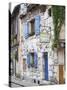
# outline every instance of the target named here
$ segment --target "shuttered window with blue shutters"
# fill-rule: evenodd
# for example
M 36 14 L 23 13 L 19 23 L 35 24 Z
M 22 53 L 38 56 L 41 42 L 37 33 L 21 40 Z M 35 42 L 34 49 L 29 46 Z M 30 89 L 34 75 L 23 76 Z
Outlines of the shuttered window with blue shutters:
M 40 34 L 40 16 L 35 16 L 35 34 L 38 35 Z
M 29 35 L 29 23 L 27 22 L 25 23 L 24 24 L 24 28 L 23 33 L 25 34 L 23 34 L 25 39 L 27 39 Z
M 34 67 L 37 68 L 38 61 L 38 57 L 36 52 L 34 52 Z
M 28 67 L 32 67 L 37 68 L 38 61 L 38 57 L 36 52 L 33 53 L 34 57 L 33 57 L 31 53 L 28 53 L 27 56 L 27 63 Z M 31 58 L 32 56 L 32 60 Z M 34 58 L 34 62 L 33 60 Z

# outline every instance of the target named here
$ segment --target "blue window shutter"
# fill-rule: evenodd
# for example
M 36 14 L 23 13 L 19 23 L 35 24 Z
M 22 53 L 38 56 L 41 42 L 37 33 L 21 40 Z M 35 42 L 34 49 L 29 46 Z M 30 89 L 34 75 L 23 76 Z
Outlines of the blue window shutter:
M 30 65 L 30 53 L 28 53 L 27 56 L 27 64 L 29 68 Z
M 35 16 L 35 34 L 38 35 L 39 35 L 40 31 L 40 16 Z
M 24 38 L 27 39 L 29 35 L 29 23 L 27 21 L 24 25 Z
M 36 69 L 37 67 L 38 61 L 38 57 L 36 52 L 34 52 L 34 65 Z

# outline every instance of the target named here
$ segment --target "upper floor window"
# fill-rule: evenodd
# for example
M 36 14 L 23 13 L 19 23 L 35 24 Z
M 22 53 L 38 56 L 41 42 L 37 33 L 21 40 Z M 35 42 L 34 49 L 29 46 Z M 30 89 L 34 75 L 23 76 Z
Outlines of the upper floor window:
M 35 35 L 33 34 L 38 35 L 40 34 L 40 16 L 35 16 L 34 19 L 30 20 L 32 21 L 26 22 L 25 21 L 24 26 L 23 33 L 25 39 L 26 39 L 30 36 Z
M 29 36 L 31 36 L 35 34 L 35 28 L 34 23 L 35 25 L 35 20 L 34 19 L 30 21 L 29 24 Z
M 51 16 L 51 7 L 48 11 L 48 15 Z

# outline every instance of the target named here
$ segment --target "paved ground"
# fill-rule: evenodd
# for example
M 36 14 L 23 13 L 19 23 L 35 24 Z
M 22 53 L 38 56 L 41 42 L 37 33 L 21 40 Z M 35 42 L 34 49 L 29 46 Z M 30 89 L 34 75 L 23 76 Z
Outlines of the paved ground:
M 17 78 L 13 77 L 11 78 L 12 86 L 12 87 L 15 86 L 16 83 L 17 85 L 18 86 L 26 87 L 31 86 L 38 86 L 38 84 L 36 84 L 31 80 L 27 79 L 26 81 L 24 78 L 24 80 Z
M 48 85 L 50 85 L 55 84 L 49 81 L 44 80 L 40 81 L 40 83 L 39 85 L 37 80 L 35 84 L 34 81 L 32 79 L 28 79 L 24 80 L 26 79 L 23 80 L 18 78 L 12 77 L 11 80 L 12 83 L 11 84 L 12 87 L 22 87 L 20 86 L 24 87 L 35 86 Z
M 16 83 L 11 83 L 11 87 L 13 88 L 15 87 L 19 87 L 21 86 Z

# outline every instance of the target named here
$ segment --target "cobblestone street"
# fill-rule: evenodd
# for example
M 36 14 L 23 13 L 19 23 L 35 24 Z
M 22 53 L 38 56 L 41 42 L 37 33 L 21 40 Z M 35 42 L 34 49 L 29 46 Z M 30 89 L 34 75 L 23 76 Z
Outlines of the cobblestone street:
M 35 86 L 39 86 L 48 85 L 52 85 L 56 83 L 44 80 L 41 80 L 39 84 L 38 84 L 37 80 L 35 84 L 34 80 L 30 79 L 26 79 L 22 80 L 23 79 L 15 78 L 13 75 L 11 81 L 11 86 L 14 87 L 18 87 L 22 86 L 23 87 Z

